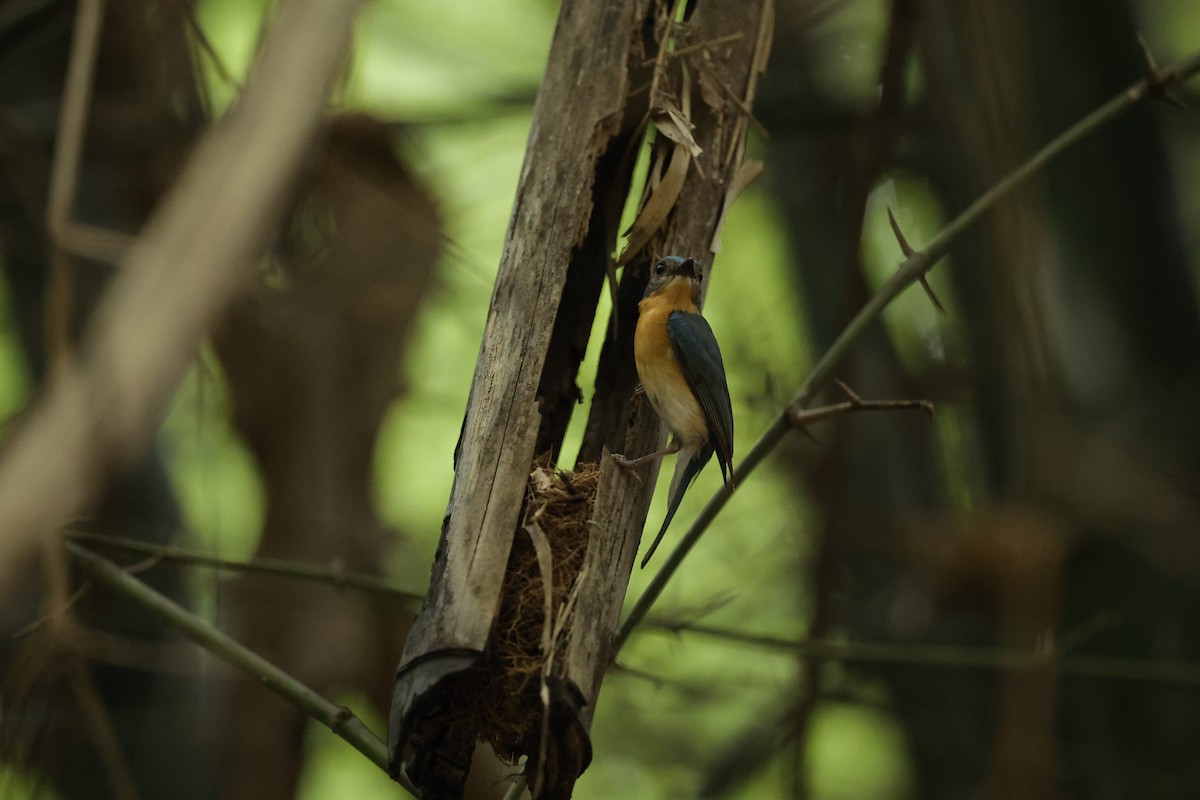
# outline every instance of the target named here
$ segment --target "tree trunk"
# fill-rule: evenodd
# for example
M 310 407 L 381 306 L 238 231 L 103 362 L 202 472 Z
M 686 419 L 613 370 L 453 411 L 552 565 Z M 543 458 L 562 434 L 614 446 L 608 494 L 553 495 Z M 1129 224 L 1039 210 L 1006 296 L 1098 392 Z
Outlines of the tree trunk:
M 631 347 L 634 313 L 653 259 L 669 251 L 702 255 L 713 250 L 725 203 L 733 199 L 747 119 L 737 105 L 751 103 L 771 26 L 771 3 L 720 0 L 691 4 L 689 20 L 677 27 L 665 2 L 626 0 L 613 3 L 570 3 L 563 5 L 534 121 L 456 458 L 456 475 L 426 603 L 413 628 L 397 675 L 389 740 L 394 772 L 405 769 L 427 798 L 459 797 L 476 739 L 485 739 L 509 759 L 527 755 L 526 772 L 536 797 L 566 797 L 591 756 L 587 730 L 657 469 L 646 470 L 644 483 L 613 470 L 604 447 L 620 443 L 627 452 L 646 451 L 662 441 L 660 423 L 639 404 L 630 423 L 628 400 L 633 390 Z M 616 301 L 616 325 L 605 344 L 587 438 L 575 473 L 556 475 L 551 468 L 578 392 L 577 374 L 606 270 L 612 270 L 617 228 L 647 116 L 661 131 L 652 160 L 648 191 Z M 688 58 L 669 59 L 666 43 L 697 44 L 734 32 L 737 40 L 694 49 Z M 513 636 L 532 643 L 513 650 Z

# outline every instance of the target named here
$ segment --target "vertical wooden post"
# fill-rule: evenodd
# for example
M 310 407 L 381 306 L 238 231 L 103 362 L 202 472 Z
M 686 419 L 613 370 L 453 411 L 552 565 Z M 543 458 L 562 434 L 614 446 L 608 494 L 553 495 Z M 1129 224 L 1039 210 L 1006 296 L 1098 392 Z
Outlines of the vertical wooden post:
M 561 624 L 543 655 L 541 723 L 518 738 L 536 796 L 565 797 L 591 757 L 587 731 L 658 468 L 642 483 L 612 469 L 605 445 L 622 443 L 627 452 L 642 452 L 662 440 L 661 426 L 647 407 L 638 406 L 630 419 L 632 320 L 647 278 L 647 263 L 667 252 L 687 253 L 709 263 L 726 207 L 736 193 L 749 108 L 771 33 L 772 0 L 697 0 L 686 21 L 676 24 L 682 3 L 665 0 L 564 2 L 542 85 L 456 458 L 455 481 L 425 605 L 414 626 L 397 673 L 389 731 L 393 775 L 404 769 L 426 797 L 460 797 L 476 740 L 489 738 L 468 713 L 487 690 L 471 678 L 486 661 L 515 535 L 520 535 L 527 487 L 535 456 L 557 453 L 579 390 L 575 385 L 605 274 L 612 268 L 617 229 L 645 125 L 659 129 L 647 197 L 666 184 L 655 215 L 643 208 L 641 244 L 619 259 L 626 266 L 605 347 L 581 462 L 602 462 L 582 571 L 553 615 Z M 684 170 L 662 176 L 680 138 Z
M 576 393 L 574 379 L 583 348 L 569 346 L 582 326 L 585 346 L 615 235 L 631 167 L 620 170 L 625 151 L 633 147 L 641 121 L 628 108 L 633 74 L 645 71 L 643 29 L 652 19 L 653 0 L 618 0 L 614 2 L 566 2 L 562 7 L 538 101 L 455 460 L 455 477 L 427 598 L 410 634 L 396 678 L 388 733 L 393 775 L 403 768 L 428 797 L 459 797 L 479 732 L 452 713 L 485 651 L 499 607 L 500 592 L 537 447 L 544 410 L 560 409 L 562 397 Z M 576 301 L 574 308 L 559 308 L 565 295 Z M 608 197 L 620 198 L 613 210 Z

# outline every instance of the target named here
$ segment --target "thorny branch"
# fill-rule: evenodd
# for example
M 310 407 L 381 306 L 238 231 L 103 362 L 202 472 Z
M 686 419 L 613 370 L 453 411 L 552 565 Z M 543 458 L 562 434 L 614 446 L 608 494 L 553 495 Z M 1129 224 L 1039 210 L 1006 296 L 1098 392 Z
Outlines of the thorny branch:
M 1038 174 L 1053 160 L 1079 142 L 1126 113 L 1143 100 L 1154 96 L 1200 72 L 1200 50 L 1135 83 L 1070 127 L 982 194 L 934 237 L 924 249 L 914 250 L 900 265 L 896 273 L 878 290 L 849 323 L 812 369 L 807 379 L 789 405 L 782 410 L 734 471 L 732 485 L 740 485 L 776 447 L 791 427 L 789 413 L 801 412 L 824 384 L 858 338 L 894 299 L 912 284 L 919 282 L 948 251 L 957 237 L 1014 190 Z M 623 621 L 614 637 L 611 653 L 615 657 L 635 627 L 642 622 L 686 556 L 731 497 L 732 491 L 723 484 L 705 506 Z
M 1170 82 L 1166 81 L 1158 66 L 1155 58 L 1143 36 L 1139 33 L 1136 37 L 1148 84 L 1152 93 L 1159 98 L 1180 109 L 1186 109 L 1185 104 L 1169 91 Z
M 916 253 L 909 244 L 890 207 L 887 210 L 889 223 L 905 258 L 912 258 Z M 928 282 L 926 275 L 921 275 L 918 279 L 921 286 L 930 301 L 939 312 L 945 314 L 945 309 Z
M 903 400 L 869 401 L 863 399 L 842 381 L 834 379 L 836 383 L 849 399 L 844 402 L 811 409 L 804 409 L 789 405 L 785 410 L 789 424 L 800 430 L 804 430 L 808 425 L 841 415 L 863 411 L 890 411 L 916 409 L 923 410 L 932 422 L 934 410 L 933 402 L 926 400 Z

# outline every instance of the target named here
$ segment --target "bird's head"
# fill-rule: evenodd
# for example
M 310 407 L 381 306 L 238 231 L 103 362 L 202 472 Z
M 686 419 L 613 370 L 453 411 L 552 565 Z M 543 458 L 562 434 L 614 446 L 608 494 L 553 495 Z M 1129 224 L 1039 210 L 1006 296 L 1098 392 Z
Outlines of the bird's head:
M 678 281 L 685 281 L 689 284 L 694 300 L 698 304 L 700 294 L 701 276 L 700 267 L 692 257 L 666 256 L 659 260 L 652 268 L 649 282 L 644 296 L 649 296 L 659 292 Z

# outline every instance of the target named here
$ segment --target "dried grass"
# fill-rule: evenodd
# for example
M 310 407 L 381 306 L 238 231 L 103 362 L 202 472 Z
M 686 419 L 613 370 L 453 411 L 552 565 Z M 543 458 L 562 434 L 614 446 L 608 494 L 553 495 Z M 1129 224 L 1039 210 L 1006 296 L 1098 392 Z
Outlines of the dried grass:
M 502 758 L 514 764 L 523 755 L 530 755 L 536 743 L 544 711 L 539 692 L 546 655 L 542 646 L 545 621 L 545 585 L 532 539 L 523 530 L 516 532 L 502 588 L 500 607 L 491 637 L 489 654 L 469 678 L 465 694 L 467 723 Z M 589 528 L 600 472 L 597 463 L 584 464 L 577 472 L 561 472 L 552 468 L 548 454 L 536 460 L 527 488 L 523 525 L 537 524 L 550 544 L 553 564 L 551 609 L 555 615 L 561 614 L 581 570 L 589 539 Z

